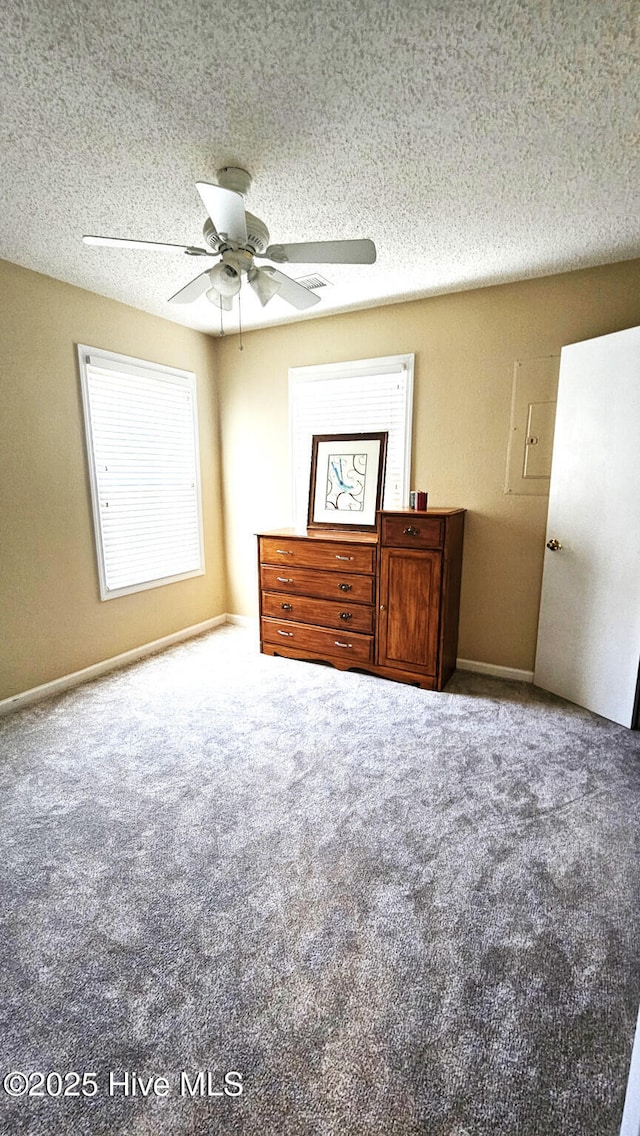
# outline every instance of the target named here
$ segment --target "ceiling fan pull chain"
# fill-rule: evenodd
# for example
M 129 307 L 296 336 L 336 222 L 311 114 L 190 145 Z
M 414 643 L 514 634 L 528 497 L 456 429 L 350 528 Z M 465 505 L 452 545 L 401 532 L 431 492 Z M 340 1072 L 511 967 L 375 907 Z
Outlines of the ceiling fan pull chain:
M 239 350 L 243 352 L 242 331 L 241 306 L 241 290 L 238 293 L 238 304 L 239 326 L 239 335 L 240 339 L 239 346 Z

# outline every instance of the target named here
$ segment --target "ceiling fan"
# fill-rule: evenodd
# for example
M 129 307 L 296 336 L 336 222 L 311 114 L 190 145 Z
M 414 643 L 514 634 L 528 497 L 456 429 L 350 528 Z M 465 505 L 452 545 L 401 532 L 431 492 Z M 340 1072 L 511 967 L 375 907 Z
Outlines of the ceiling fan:
M 277 263 L 368 264 L 375 263 L 376 251 L 373 241 L 366 239 L 327 241 L 269 245 L 269 233 L 265 223 L 244 209 L 244 198 L 251 184 L 251 177 L 245 170 L 235 167 L 224 167 L 217 172 L 218 184 L 195 183 L 208 215 L 203 228 L 203 238 L 206 248 L 112 237 L 85 235 L 82 239 L 87 245 L 171 251 L 180 250 L 190 257 L 220 257 L 218 263 L 204 271 L 168 299 L 173 303 L 189 303 L 203 295 L 222 310 L 232 311 L 234 297 L 239 294 L 244 275 L 263 307 L 276 294 L 300 311 L 312 307 L 321 299 L 302 284 L 270 265 L 259 267 L 254 263 L 257 257 Z

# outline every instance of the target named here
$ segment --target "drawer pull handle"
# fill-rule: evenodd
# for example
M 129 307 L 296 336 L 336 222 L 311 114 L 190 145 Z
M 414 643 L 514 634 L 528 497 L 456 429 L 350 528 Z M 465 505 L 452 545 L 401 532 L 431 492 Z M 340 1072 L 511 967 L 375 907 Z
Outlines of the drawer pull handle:
M 293 578 L 289 578 L 277 577 L 277 581 L 279 582 L 286 583 L 294 583 Z
M 336 646 L 347 649 L 352 649 L 353 644 L 338 641 L 334 641 Z
M 411 536 L 419 536 L 419 530 L 415 527 L 410 525 L 404 529 L 404 534 Z
M 293 551 L 291 550 L 276 549 L 277 554 L 284 555 L 294 555 Z
M 285 631 L 278 629 L 278 634 L 285 637 L 293 637 L 294 633 L 292 632 Z
M 347 621 L 351 619 L 352 617 L 352 613 L 350 612 L 340 612 L 338 617 L 342 620 Z
M 343 561 L 353 561 L 354 557 L 353 556 L 349 556 L 336 554 L 336 559 Z
M 293 609 L 293 605 L 289 603 L 282 603 L 281 606 L 282 610 L 288 611 L 292 611 Z
M 348 583 L 343 582 L 338 585 L 339 589 L 345 592 L 352 590 L 352 585 Z

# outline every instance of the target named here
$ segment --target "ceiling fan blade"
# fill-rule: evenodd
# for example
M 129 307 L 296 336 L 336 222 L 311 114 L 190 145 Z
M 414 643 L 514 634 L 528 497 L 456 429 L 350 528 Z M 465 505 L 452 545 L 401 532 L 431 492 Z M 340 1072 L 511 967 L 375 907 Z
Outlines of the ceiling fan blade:
M 170 297 L 168 302 L 181 303 L 186 303 L 191 302 L 197 299 L 206 291 L 211 287 L 211 283 L 209 271 L 205 271 L 193 279 L 172 296 Z
M 260 271 L 268 273 L 278 285 L 277 295 L 299 310 L 303 310 L 311 307 L 320 302 L 320 297 L 293 279 L 274 268 L 266 267 Z
M 376 250 L 373 241 L 366 239 L 330 241 L 271 245 L 264 254 L 257 254 L 278 263 L 321 263 L 370 264 L 376 261 Z
M 202 255 L 211 256 L 215 254 L 204 249 L 192 246 L 187 246 L 169 243 L 144 241 L 112 237 L 92 235 L 85 235 L 81 238 L 85 244 L 92 246 L 99 246 L 119 248 L 132 248 L 146 250 L 174 251 L 178 250 L 191 255 Z
M 218 235 L 236 244 L 243 245 L 247 242 L 247 232 L 243 197 L 239 193 L 219 186 L 206 183 L 198 182 L 196 186 L 209 216 Z

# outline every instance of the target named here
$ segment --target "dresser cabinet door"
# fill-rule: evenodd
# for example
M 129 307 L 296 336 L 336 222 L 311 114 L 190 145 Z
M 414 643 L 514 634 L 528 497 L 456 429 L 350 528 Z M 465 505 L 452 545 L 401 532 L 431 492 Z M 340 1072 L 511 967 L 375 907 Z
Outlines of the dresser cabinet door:
M 381 552 L 378 649 L 377 661 L 379 666 L 397 667 L 427 675 L 437 675 L 441 574 L 441 552 L 401 548 L 383 548 Z

